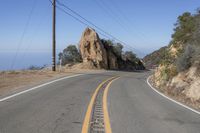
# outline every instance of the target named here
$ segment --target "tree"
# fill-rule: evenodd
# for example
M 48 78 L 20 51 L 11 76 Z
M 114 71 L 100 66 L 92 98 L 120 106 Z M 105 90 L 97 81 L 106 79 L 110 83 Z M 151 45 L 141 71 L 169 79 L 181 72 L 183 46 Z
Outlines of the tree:
M 136 57 L 136 53 L 135 55 L 132 51 L 126 51 L 124 54 L 125 59 L 129 61 L 134 62 L 138 61 L 138 58 Z
M 123 45 L 120 43 L 115 43 L 114 41 L 110 40 L 101 39 L 101 41 L 104 46 L 107 50 L 111 50 L 113 53 L 113 55 L 114 53 L 117 58 L 121 58 L 122 56 L 123 49 Z
M 62 53 L 59 53 L 59 59 L 63 60 L 62 61 L 62 65 L 67 65 L 65 64 L 72 63 L 81 62 L 81 57 L 79 52 L 76 46 L 74 45 L 69 45 L 68 47 L 64 49 Z
M 101 39 L 101 41 L 105 48 L 108 48 L 113 47 L 114 44 L 112 40 Z
M 117 56 L 117 57 L 121 58 L 122 54 L 123 45 L 120 43 L 115 43 L 117 44 L 113 45 L 113 51 Z
M 184 13 L 180 16 L 179 16 L 176 24 L 174 25 L 176 26 L 174 30 L 176 32 L 172 35 L 173 41 L 177 42 L 175 41 L 180 41 L 184 43 L 188 42 L 191 38 L 192 37 L 192 33 L 193 33 L 195 29 L 195 25 L 194 16 L 192 15 L 190 14 L 192 13 L 186 12 Z

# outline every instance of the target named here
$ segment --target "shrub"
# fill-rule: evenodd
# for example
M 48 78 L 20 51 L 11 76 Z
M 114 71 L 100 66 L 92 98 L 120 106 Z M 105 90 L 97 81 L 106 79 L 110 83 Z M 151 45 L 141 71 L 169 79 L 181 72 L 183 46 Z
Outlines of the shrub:
M 135 54 L 131 51 L 126 51 L 124 54 L 124 55 L 126 59 L 127 60 L 128 60 L 132 62 L 137 62 L 138 60 L 139 59 L 135 56 L 137 55 Z
M 40 70 L 44 67 L 42 67 L 31 65 L 32 66 L 28 67 L 28 70 Z
M 169 70 L 169 79 L 171 79 L 178 74 L 177 69 L 175 65 L 172 65 Z
M 180 72 L 188 69 L 192 64 L 192 59 L 194 55 L 195 51 L 195 47 L 192 45 L 187 45 L 184 52 L 181 56 L 177 58 L 177 64 L 176 62 L 177 66 L 177 71 Z
M 169 78 L 168 73 L 169 72 L 167 67 L 165 67 L 165 68 L 161 70 L 161 76 L 162 80 L 167 81 L 168 81 Z
M 81 62 L 82 58 L 81 60 L 81 56 L 76 46 L 74 45 L 69 45 L 68 47 L 64 49 L 62 53 L 59 53 L 59 60 L 62 60 L 62 65 L 65 65 L 69 63 L 74 63 Z
M 115 43 L 117 44 L 113 45 L 113 51 L 118 58 L 121 58 L 122 54 L 123 45 L 119 43 Z
M 183 13 L 180 17 L 179 15 L 176 25 L 175 23 L 176 28 L 174 29 L 175 33 L 172 35 L 173 41 L 182 41 L 184 43 L 189 42 L 187 41 L 191 40 L 192 34 L 195 30 L 195 18 L 191 13 L 187 12 Z
M 120 43 L 115 43 L 114 41 L 110 40 L 101 39 L 102 44 L 104 45 L 105 49 L 110 50 L 113 52 L 113 55 L 114 53 L 117 58 L 121 58 L 123 50 L 123 45 Z

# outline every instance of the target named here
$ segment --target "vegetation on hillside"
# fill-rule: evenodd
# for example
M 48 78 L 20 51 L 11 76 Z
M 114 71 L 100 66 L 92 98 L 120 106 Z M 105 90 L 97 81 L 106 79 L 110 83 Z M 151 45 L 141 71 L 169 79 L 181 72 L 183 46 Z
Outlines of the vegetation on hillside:
M 179 53 L 179 55 L 175 63 L 176 63 L 177 71 L 179 72 L 184 71 L 188 69 L 192 66 L 194 65 L 199 66 L 200 64 L 199 60 L 200 60 L 199 56 L 200 56 L 200 16 L 200 12 L 199 10 L 196 14 L 192 14 L 187 12 L 182 15 L 178 17 L 178 20 L 176 24 L 175 32 L 172 36 L 174 44 L 180 44 L 175 42 L 181 42 L 183 48 L 182 49 Z
M 102 39 L 101 40 L 102 43 L 106 49 L 111 51 L 117 58 L 117 61 L 120 67 L 120 69 L 127 69 L 125 70 L 132 69 L 138 69 L 142 70 L 145 69 L 145 68 L 143 64 L 140 60 L 136 55 L 136 54 L 131 51 L 123 51 L 123 45 L 120 43 L 115 43 L 114 41 Z
M 199 71 L 200 71 L 200 50 L 200 11 L 198 11 L 194 14 L 192 14 L 188 12 L 186 12 L 179 16 L 176 23 L 175 24 L 174 32 L 172 35 L 172 39 L 169 45 L 158 50 L 144 57 L 144 62 L 145 62 L 147 66 L 151 66 L 156 65 L 154 66 L 163 65 L 165 66 L 165 71 L 164 69 L 162 73 L 168 78 L 163 78 L 167 80 L 168 80 L 174 77 L 179 72 L 185 71 L 189 69 L 192 66 L 197 66 Z M 173 56 L 170 50 L 171 50 L 172 47 L 176 48 L 177 51 L 176 56 Z
M 123 49 L 123 45 L 119 43 L 114 43 L 114 41 L 109 40 L 101 39 L 102 44 L 104 45 L 105 49 L 109 50 L 114 54 L 116 54 L 114 55 L 118 58 L 121 58 L 122 56 Z
M 61 51 L 59 54 L 59 61 L 61 61 L 61 65 L 65 65 L 71 63 L 71 64 L 80 62 L 82 61 L 80 53 L 75 45 L 68 45 L 70 46 L 66 46 L 68 47 L 64 49 L 62 53 Z

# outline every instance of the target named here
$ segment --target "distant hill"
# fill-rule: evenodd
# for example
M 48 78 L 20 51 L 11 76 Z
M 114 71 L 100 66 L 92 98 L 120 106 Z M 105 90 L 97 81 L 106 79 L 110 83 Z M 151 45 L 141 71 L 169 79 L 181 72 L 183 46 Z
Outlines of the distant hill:
M 147 55 L 143 58 L 144 64 L 145 62 L 145 67 L 149 69 L 157 67 L 159 64 L 159 62 L 160 64 L 163 58 L 164 60 L 165 54 L 166 49 L 167 51 L 167 46 L 161 48 L 160 49 L 153 52 Z

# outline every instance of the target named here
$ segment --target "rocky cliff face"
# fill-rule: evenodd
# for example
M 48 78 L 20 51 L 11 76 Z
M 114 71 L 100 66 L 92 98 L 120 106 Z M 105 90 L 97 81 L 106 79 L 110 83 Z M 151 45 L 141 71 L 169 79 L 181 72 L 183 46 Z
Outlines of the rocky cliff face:
M 88 68 L 106 69 L 119 69 L 118 65 L 117 58 L 112 51 L 108 48 L 103 45 L 98 35 L 95 31 L 95 30 L 89 28 L 85 28 L 87 29 L 83 32 L 80 42 L 80 44 L 79 46 L 84 65 L 88 66 Z
M 93 29 L 87 28 L 83 33 L 81 38 L 79 47 L 80 49 L 81 55 L 83 60 L 83 64 L 88 64 L 88 67 L 92 68 L 96 68 L 101 69 L 101 68 L 105 69 L 109 69 L 108 68 L 107 51 L 105 49 L 103 45 L 100 40 L 99 36 L 98 35 Z
M 191 66 L 190 66 L 186 69 L 182 71 L 178 71 L 178 59 L 180 60 L 181 55 L 180 51 L 184 51 L 181 53 L 185 53 L 186 45 L 183 49 L 184 44 L 181 44 L 179 41 L 178 43 L 169 45 L 165 53 L 166 56 L 161 57 L 161 61 L 159 65 L 155 70 L 155 72 L 153 75 L 153 79 L 154 85 L 166 94 L 178 100 L 194 107 L 200 109 L 200 72 L 198 67 L 200 63 L 196 61 L 199 59 L 192 57 L 191 57 L 187 55 L 186 59 L 188 58 L 192 58 L 191 62 Z M 187 59 L 182 61 L 182 66 L 186 63 L 188 63 Z M 157 52 L 162 52 L 163 51 L 159 51 Z M 193 55 L 196 56 L 196 54 Z M 197 48 L 199 47 L 194 47 Z
M 98 35 L 95 31 L 96 30 L 89 28 L 85 28 L 87 29 L 83 32 L 79 45 L 80 52 L 83 60 L 83 62 L 81 65 L 82 67 L 80 68 L 93 69 L 111 69 L 118 70 L 116 69 L 135 70 L 136 68 L 141 69 L 141 68 L 144 69 L 144 68 L 143 64 L 139 64 L 138 61 L 139 60 L 132 61 L 127 59 L 123 59 L 122 56 L 122 52 L 117 54 L 116 51 L 116 47 L 114 43 L 110 44 L 107 42 L 100 40 L 99 36 Z

